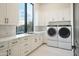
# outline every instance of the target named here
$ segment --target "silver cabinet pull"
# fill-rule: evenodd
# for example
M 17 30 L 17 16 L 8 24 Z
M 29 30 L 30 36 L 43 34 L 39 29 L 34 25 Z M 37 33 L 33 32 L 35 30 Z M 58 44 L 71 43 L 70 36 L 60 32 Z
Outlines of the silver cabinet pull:
M 7 55 L 5 56 L 8 56 L 8 52 L 9 53 L 7 49 L 6 53 L 7 51 Z
M 9 55 L 11 55 L 11 49 L 9 49 Z
M 16 41 L 14 42 L 12 42 L 12 44 L 16 44 L 18 42 Z
M 27 40 L 29 39 L 25 39 L 23 40 Z
M 6 17 L 5 19 L 5 24 L 6 22 Z
M 6 18 L 6 23 L 8 23 L 8 18 Z
M 5 22 L 7 25 L 8 21 L 8 18 L 5 18 Z

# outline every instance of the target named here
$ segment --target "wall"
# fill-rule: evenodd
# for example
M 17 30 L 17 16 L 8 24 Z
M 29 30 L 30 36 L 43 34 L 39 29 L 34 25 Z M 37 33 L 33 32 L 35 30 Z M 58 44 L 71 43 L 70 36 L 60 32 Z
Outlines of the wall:
M 34 14 L 37 15 L 35 17 L 35 21 L 33 22 L 37 22 L 33 24 L 35 24 L 35 31 L 44 31 L 42 30 L 46 31 L 46 25 L 48 25 L 48 22 L 53 21 L 71 21 L 72 29 L 72 46 L 74 42 L 73 43 L 74 38 L 73 40 L 74 35 L 73 30 L 73 4 L 71 3 L 48 3 L 50 4 L 46 3 L 38 3 L 40 4 L 35 4 L 35 8 L 36 6 Z M 36 24 L 37 23 L 39 24 Z M 45 39 L 46 41 L 46 38 Z
M 34 31 L 41 31 L 45 30 L 45 26 L 43 26 L 39 25 L 40 15 L 40 4 L 34 4 Z
M 67 3 L 51 3 L 53 4 L 49 3 L 51 4 L 40 4 L 40 9 L 39 7 L 40 12 L 39 13 L 39 17 L 38 24 L 42 26 L 46 26 L 47 25 L 49 21 L 59 21 L 66 20 L 64 21 L 71 20 L 71 4 Z
M 38 3 L 40 4 L 35 4 L 34 8 L 35 10 L 34 15 L 35 15 L 34 19 L 35 17 L 34 22 L 36 31 L 37 30 L 41 30 L 39 31 L 44 30 L 46 29 L 46 25 L 48 25 L 48 22 L 53 21 L 71 21 L 72 19 L 72 15 L 71 11 L 73 6 L 70 6 L 73 4 L 67 3 Z
M 0 38 L 10 36 L 12 36 L 16 35 L 16 26 L 11 26 L 5 25 L 7 26 L 3 25 L 0 25 Z

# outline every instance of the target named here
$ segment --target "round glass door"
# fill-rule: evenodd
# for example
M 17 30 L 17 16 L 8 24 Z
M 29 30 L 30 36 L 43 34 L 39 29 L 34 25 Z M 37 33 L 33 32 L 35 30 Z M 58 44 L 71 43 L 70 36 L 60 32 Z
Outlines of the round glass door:
M 49 28 L 48 31 L 48 35 L 50 36 L 54 36 L 56 34 L 56 30 L 53 28 Z
M 59 31 L 59 36 L 63 38 L 68 38 L 70 35 L 70 30 L 67 28 L 61 28 Z

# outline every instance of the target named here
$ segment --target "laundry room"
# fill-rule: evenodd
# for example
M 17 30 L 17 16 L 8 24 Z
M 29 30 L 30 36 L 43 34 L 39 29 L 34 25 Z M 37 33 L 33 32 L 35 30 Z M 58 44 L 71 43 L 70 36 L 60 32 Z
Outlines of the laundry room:
M 78 10 L 78 8 L 79 4 L 73 3 L 0 3 L 0 19 L 1 17 L 0 22 L 0 56 L 70 56 L 79 55 L 76 51 L 75 49 L 74 42 L 74 31 L 73 29 L 74 27 L 77 28 L 73 23 L 73 19 L 76 17 L 78 18 L 78 16 L 77 16 L 73 17 L 73 12 L 74 13 L 75 13 L 74 15 L 78 15 L 76 11 L 75 10 L 79 11 Z M 78 45 L 77 43 L 76 47 Z M 79 51 L 77 48 L 78 52 L 79 52 Z M 75 22 L 77 22 L 76 20 Z M 76 33 L 75 34 L 76 36 Z

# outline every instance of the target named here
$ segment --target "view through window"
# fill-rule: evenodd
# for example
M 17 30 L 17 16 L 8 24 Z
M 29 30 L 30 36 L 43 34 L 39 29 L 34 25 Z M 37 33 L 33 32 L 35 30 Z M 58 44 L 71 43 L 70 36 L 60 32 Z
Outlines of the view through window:
M 33 30 L 33 5 L 30 3 L 20 3 L 19 6 L 19 12 L 18 25 L 16 27 L 16 34 L 22 34 L 26 32 L 32 32 Z
M 33 30 L 33 7 L 31 3 L 29 4 L 27 4 L 27 32 L 32 32 Z

